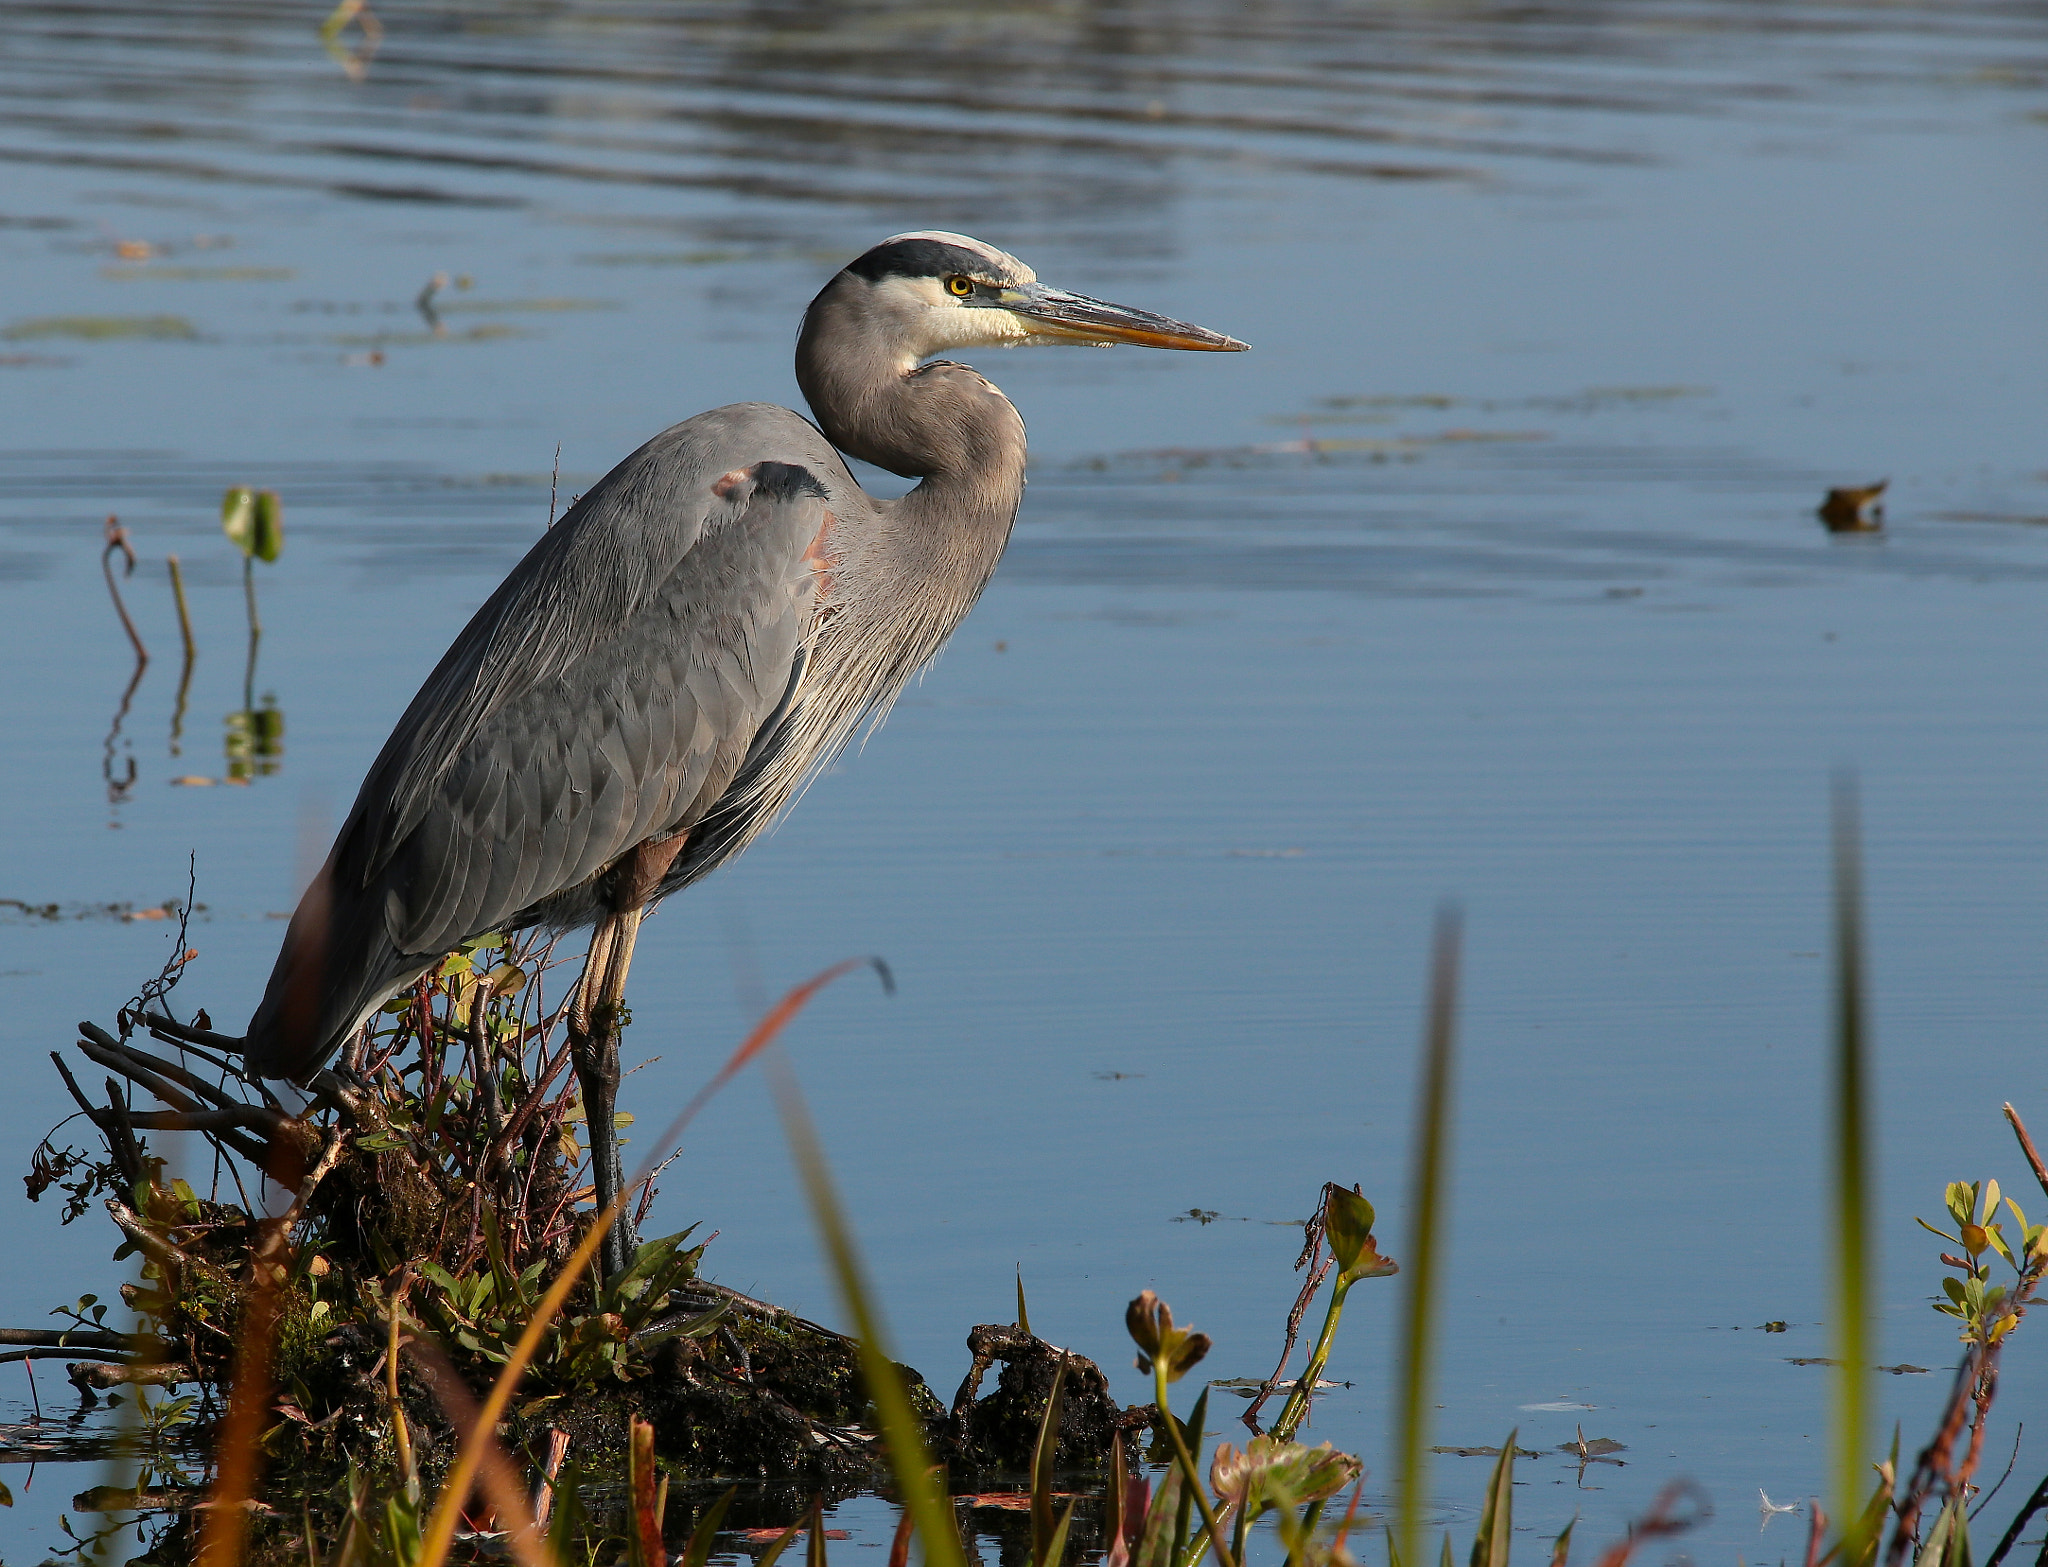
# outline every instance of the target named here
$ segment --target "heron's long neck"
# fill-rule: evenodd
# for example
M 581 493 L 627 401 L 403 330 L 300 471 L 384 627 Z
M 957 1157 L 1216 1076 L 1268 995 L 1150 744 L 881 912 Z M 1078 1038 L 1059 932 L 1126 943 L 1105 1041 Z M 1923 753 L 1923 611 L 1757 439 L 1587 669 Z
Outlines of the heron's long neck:
M 827 290 L 807 314 L 797 348 L 795 374 L 827 438 L 848 454 L 922 483 L 890 510 L 900 526 L 919 528 L 935 542 L 992 547 L 988 569 L 1001 551 L 1023 492 L 1026 442 L 1023 421 L 1012 404 L 991 384 L 968 367 L 941 362 L 918 368 L 884 328 L 860 318 Z

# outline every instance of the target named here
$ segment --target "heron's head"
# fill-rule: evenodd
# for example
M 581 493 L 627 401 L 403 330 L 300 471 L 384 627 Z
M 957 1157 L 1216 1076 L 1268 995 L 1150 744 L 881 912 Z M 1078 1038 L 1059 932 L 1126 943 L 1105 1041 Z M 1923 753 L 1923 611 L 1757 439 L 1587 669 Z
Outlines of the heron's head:
M 903 368 L 952 349 L 1044 343 L 1093 346 L 1123 344 L 1196 351 L 1242 351 L 1249 345 L 1230 337 L 1170 318 L 1060 290 L 1040 282 L 1033 270 L 1013 256 L 974 238 L 942 231 L 920 231 L 893 236 L 865 253 L 836 276 L 821 297 L 854 314 L 865 328 L 886 337 L 907 362 Z

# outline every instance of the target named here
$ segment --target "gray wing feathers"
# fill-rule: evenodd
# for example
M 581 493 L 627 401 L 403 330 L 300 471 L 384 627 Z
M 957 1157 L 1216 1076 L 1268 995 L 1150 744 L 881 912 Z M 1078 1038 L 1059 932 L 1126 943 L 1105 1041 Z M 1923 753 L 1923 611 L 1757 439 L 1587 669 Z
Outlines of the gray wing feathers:
M 804 548 L 819 526 L 820 502 L 755 504 L 705 534 L 661 591 L 627 607 L 606 636 L 560 668 L 499 698 L 448 768 L 405 799 L 397 820 L 397 857 L 367 869 L 372 877 L 410 859 L 404 919 L 389 932 L 395 946 L 410 953 L 443 951 L 550 895 L 581 885 L 635 843 L 678 825 L 717 795 L 782 695 L 807 616 Z
M 583 887 L 626 850 L 656 834 L 690 825 L 733 781 L 762 727 L 781 710 L 811 631 L 816 591 L 804 554 L 824 522 L 824 490 L 786 457 L 810 458 L 826 479 L 844 470 L 816 431 L 788 411 L 744 404 L 677 425 L 619 465 L 550 530 L 478 612 L 415 697 L 371 769 L 329 860 L 331 876 L 320 1041 L 289 1047 L 276 1038 L 278 1005 L 300 931 L 298 918 L 249 1034 L 249 1057 L 259 1070 L 310 1071 L 389 990 L 462 942 Z M 764 478 L 728 483 L 743 468 Z

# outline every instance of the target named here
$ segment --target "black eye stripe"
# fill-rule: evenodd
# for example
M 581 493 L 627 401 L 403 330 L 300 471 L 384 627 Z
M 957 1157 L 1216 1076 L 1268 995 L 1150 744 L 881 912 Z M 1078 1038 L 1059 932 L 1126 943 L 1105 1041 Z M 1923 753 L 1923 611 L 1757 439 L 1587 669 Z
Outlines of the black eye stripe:
M 889 276 L 942 279 L 953 274 L 988 273 L 995 264 L 989 256 L 949 243 L 922 238 L 898 240 L 875 247 L 849 264 L 847 270 L 871 282 L 879 282 Z

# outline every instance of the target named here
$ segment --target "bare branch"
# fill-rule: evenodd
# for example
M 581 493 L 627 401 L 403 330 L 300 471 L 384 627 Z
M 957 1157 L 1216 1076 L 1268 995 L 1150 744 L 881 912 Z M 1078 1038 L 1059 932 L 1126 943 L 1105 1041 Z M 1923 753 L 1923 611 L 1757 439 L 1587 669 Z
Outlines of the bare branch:
M 2013 1128 L 2022 1150 L 2044 1192 L 2048 1194 L 2048 1169 L 2014 1106 L 2008 1102 L 2003 1107 L 2003 1112 Z
M 188 1266 L 192 1259 L 153 1230 L 127 1205 L 114 1198 L 107 1198 L 105 1205 L 118 1228 L 156 1261 Z
M 78 1362 L 67 1368 L 67 1374 L 75 1386 L 96 1391 L 124 1385 L 155 1385 L 166 1386 L 201 1380 L 193 1368 L 182 1364 L 110 1364 L 103 1362 Z
M 0 1345 L 36 1346 L 75 1349 L 103 1349 L 129 1352 L 145 1341 L 141 1338 L 108 1330 L 80 1329 L 61 1330 L 0 1328 Z

